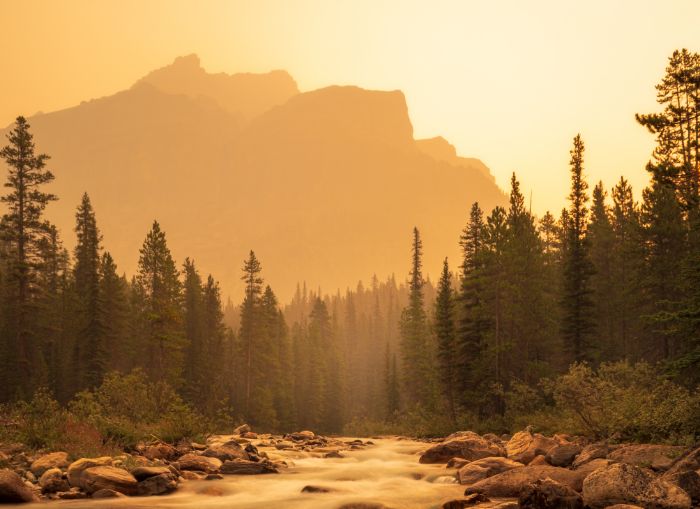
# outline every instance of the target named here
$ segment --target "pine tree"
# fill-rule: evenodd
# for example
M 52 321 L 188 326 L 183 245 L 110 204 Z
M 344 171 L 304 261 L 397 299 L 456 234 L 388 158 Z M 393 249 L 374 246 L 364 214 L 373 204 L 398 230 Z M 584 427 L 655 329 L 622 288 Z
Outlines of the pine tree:
M 97 387 L 101 382 L 107 362 L 107 352 L 100 333 L 99 314 L 99 294 L 100 282 L 99 278 L 101 238 L 97 225 L 94 212 L 88 195 L 84 193 L 76 214 L 76 223 L 75 230 L 77 238 L 77 244 L 74 251 L 75 264 L 74 269 L 75 290 L 78 298 L 79 314 L 74 368 L 78 374 L 79 382 L 77 389 Z
M 414 228 L 413 233 L 412 256 L 412 265 L 409 282 L 409 301 L 401 316 L 401 347 L 404 391 L 408 404 L 431 408 L 434 402 L 434 385 L 428 338 L 429 332 L 427 318 L 424 307 L 424 288 L 425 282 L 422 275 L 422 243 L 418 229 Z
M 182 352 L 185 341 L 182 327 L 181 304 L 181 286 L 175 264 L 167 245 L 165 233 L 161 230 L 159 223 L 155 220 L 141 248 L 136 281 L 143 299 L 145 323 L 145 335 L 146 371 L 153 380 L 164 380 L 177 387 L 181 384 Z
M 263 280 L 260 275 L 262 268 L 252 249 L 248 258 L 244 263 L 242 280 L 245 284 L 245 295 L 241 310 L 241 318 L 239 336 L 240 345 L 242 349 L 242 358 L 243 364 L 242 368 L 243 388 L 243 410 L 246 417 L 251 416 L 251 399 L 254 381 L 255 355 L 259 340 L 260 304 Z
M 456 332 L 454 312 L 454 293 L 452 285 L 452 274 L 449 269 L 448 259 L 445 258 L 441 275 L 438 285 L 438 291 L 435 303 L 434 320 L 434 326 L 437 339 L 439 365 L 440 369 L 440 380 L 442 388 L 442 392 L 447 404 L 448 414 L 452 422 L 456 422 L 456 395 L 457 377 L 455 361 L 456 343 Z
M 584 144 L 579 134 L 574 139 L 570 162 L 571 180 L 570 205 L 565 234 L 565 239 L 563 284 L 561 333 L 565 344 L 573 361 L 583 361 L 591 358 L 591 339 L 595 326 L 592 316 L 593 304 L 590 282 L 593 271 L 589 250 L 589 243 L 586 235 L 588 214 L 587 206 L 588 196 L 586 192 L 588 187 L 583 174 L 583 164 Z
M 100 340 L 107 354 L 108 364 L 108 369 L 116 369 L 126 372 L 131 368 L 131 361 L 134 357 L 132 339 L 129 333 L 129 285 L 125 278 L 118 275 L 116 265 L 110 253 L 104 252 L 100 261 L 100 277 L 98 316 Z
M 205 341 L 202 280 L 193 260 L 186 258 L 183 267 L 184 282 L 183 287 L 183 296 L 184 310 L 183 317 L 185 338 L 187 342 L 185 360 L 183 368 L 184 379 L 188 381 L 185 389 L 186 397 L 191 404 L 200 409 L 204 403 L 204 398 L 208 390 L 209 379 L 207 375 L 205 353 L 206 346 Z
M 2 219 L 2 237 L 7 243 L 8 255 L 8 272 L 6 280 L 7 295 L 6 308 L 8 328 L 5 332 L 8 343 L 7 351 L 11 356 L 7 363 L 12 372 L 6 379 L 11 383 L 6 392 L 12 395 L 16 390 L 27 396 L 36 384 L 37 369 L 41 363 L 38 339 L 33 330 L 35 315 L 33 300 L 36 296 L 36 276 L 40 262 L 40 242 L 50 234 L 50 226 L 43 218 L 43 212 L 48 203 L 57 199 L 55 195 L 43 192 L 43 186 L 54 179 L 53 174 L 45 168 L 49 156 L 45 154 L 35 154 L 33 137 L 29 130 L 30 126 L 23 116 L 16 119 L 15 126 L 7 136 L 9 144 L 0 151 L 0 156 L 8 166 L 8 177 L 4 186 L 10 190 L 8 194 L 1 197 L 0 201 L 6 204 L 7 210 Z

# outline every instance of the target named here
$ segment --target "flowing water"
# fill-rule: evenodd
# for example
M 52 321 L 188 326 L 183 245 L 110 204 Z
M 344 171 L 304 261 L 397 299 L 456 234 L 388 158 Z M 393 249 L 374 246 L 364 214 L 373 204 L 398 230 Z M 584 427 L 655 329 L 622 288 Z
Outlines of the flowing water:
M 380 503 L 392 508 L 438 508 L 446 501 L 461 497 L 465 488 L 456 483 L 453 469 L 448 470 L 444 465 L 423 465 L 418 462 L 419 454 L 429 445 L 417 441 L 387 438 L 372 440 L 375 445 L 358 450 L 342 450 L 343 458 L 321 458 L 317 452 L 279 451 L 273 448 L 261 447 L 273 460 L 284 459 L 290 466 L 279 474 L 230 476 L 214 481 L 186 481 L 171 495 L 160 497 L 139 497 L 115 499 L 49 502 L 49 506 L 63 508 L 145 508 L 149 507 L 168 508 L 214 508 L 229 509 L 246 508 L 335 509 L 347 503 L 369 502 Z M 309 485 L 327 488 L 330 493 L 302 493 L 302 488 Z M 48 508 L 44 502 L 41 507 Z

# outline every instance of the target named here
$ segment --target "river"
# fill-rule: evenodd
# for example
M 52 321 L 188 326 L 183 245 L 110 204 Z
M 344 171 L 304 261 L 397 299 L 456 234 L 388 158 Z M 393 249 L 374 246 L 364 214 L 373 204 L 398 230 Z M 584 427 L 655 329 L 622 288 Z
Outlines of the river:
M 448 470 L 444 465 L 423 465 L 418 462 L 419 453 L 427 448 L 427 444 L 411 440 L 385 438 L 372 440 L 374 445 L 362 449 L 342 451 L 344 458 L 323 458 L 313 452 L 279 451 L 271 447 L 260 447 L 273 459 L 284 459 L 290 466 L 277 474 L 245 476 L 225 476 L 224 480 L 206 481 L 185 481 L 174 494 L 160 497 L 136 497 L 100 500 L 64 501 L 26 505 L 22 507 L 99 508 L 212 508 L 232 509 L 243 508 L 336 509 L 344 504 L 362 502 L 380 503 L 392 508 L 438 508 L 446 501 L 458 498 L 464 494 L 464 487 L 456 483 L 453 469 Z M 329 493 L 302 493 L 302 488 L 310 485 L 330 489 Z

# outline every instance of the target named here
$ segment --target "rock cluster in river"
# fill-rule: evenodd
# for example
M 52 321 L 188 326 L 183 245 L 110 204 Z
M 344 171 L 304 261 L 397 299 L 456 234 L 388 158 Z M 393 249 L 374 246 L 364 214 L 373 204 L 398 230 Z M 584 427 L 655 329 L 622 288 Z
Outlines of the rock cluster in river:
M 446 509 L 461 507 L 498 508 L 513 507 L 537 509 L 578 508 L 601 509 L 605 508 L 686 509 L 700 505 L 700 448 L 688 448 L 666 445 L 636 444 L 611 444 L 604 442 L 591 442 L 583 438 L 560 435 L 547 437 L 527 429 L 512 436 L 478 435 L 472 432 L 455 433 L 428 448 L 420 457 L 421 463 L 445 463 L 447 468 L 456 469 L 455 477 L 459 483 L 466 486 L 464 498 L 449 501 L 442 506 Z
M 86 498 L 107 498 L 125 496 L 151 496 L 164 495 L 175 491 L 181 483 L 187 480 L 209 480 L 222 479 L 224 475 L 253 475 L 277 473 L 287 465 L 283 462 L 271 460 L 250 441 L 257 440 L 258 445 L 287 450 L 311 451 L 320 456 L 343 457 L 339 451 L 367 446 L 361 441 L 342 441 L 317 435 L 310 431 L 301 431 L 283 436 L 257 435 L 246 424 L 234 430 L 234 435 L 216 435 L 209 438 L 206 444 L 190 443 L 170 444 L 158 442 L 140 444 L 129 454 L 91 458 L 70 458 L 68 454 L 60 451 L 39 453 L 31 455 L 19 444 L 0 444 L 0 463 L 10 468 L 0 469 L 0 503 L 20 503 L 42 500 L 70 500 Z

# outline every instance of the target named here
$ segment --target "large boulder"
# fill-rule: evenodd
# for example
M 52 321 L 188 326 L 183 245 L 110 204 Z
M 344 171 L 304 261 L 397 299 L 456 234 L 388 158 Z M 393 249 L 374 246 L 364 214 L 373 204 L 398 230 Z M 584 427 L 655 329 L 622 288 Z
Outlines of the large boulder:
M 104 456 L 106 457 L 90 458 L 81 458 L 70 464 L 67 471 L 68 480 L 71 486 L 82 488 L 82 475 L 85 470 L 92 467 L 112 465 L 112 457 Z
M 687 493 L 672 483 L 657 477 L 649 470 L 625 463 L 614 463 L 605 467 L 599 468 L 586 477 L 583 483 L 583 496 L 585 504 L 592 509 L 602 509 L 615 504 L 631 504 L 653 509 L 687 509 L 691 507 L 691 500 Z
M 516 497 L 530 484 L 540 479 L 549 478 L 576 491 L 580 491 L 585 477 L 588 474 L 548 465 L 539 465 L 537 466 L 528 466 L 512 469 L 480 481 L 466 488 L 465 493 L 482 493 L 490 497 L 512 498 Z
M 420 458 L 420 463 L 445 463 L 455 457 L 463 458 L 469 461 L 473 461 L 484 458 L 498 456 L 505 456 L 505 452 L 503 448 L 500 444 L 490 441 L 472 432 L 460 432 L 460 435 L 455 437 L 449 437 L 444 441 L 433 446 L 424 452 Z
M 581 447 L 574 443 L 570 443 L 566 444 L 560 444 L 550 449 L 546 456 L 546 461 L 553 466 L 566 467 L 571 465 L 576 457 L 581 451 Z
M 179 458 L 180 470 L 191 470 L 200 471 L 208 473 L 217 473 L 222 465 L 222 461 L 217 458 L 193 454 L 186 454 Z
M 667 473 L 672 474 L 677 472 L 696 471 L 700 470 L 700 446 L 699 448 L 691 449 L 683 455 L 668 469 Z
M 669 481 L 682 489 L 690 496 L 693 503 L 700 506 L 700 475 L 697 471 L 689 470 L 688 471 L 674 472 L 667 475 L 665 473 L 662 479 Z
M 260 462 L 256 462 L 244 460 L 233 460 L 229 461 L 225 461 L 221 467 L 221 473 L 225 474 L 240 475 L 252 475 L 272 473 L 277 473 L 278 471 L 276 467 L 271 463 L 267 461 Z
M 180 454 L 176 448 L 172 445 L 160 442 L 161 443 L 152 444 L 145 447 L 143 454 L 145 457 L 151 460 L 155 460 L 159 459 L 172 461 L 176 459 Z
M 238 444 L 234 442 L 229 442 L 224 445 L 209 446 L 202 454 L 203 456 L 216 458 L 223 462 L 229 460 L 241 459 L 248 460 L 250 455 Z
M 110 490 L 127 495 L 135 495 L 137 488 L 137 480 L 128 472 L 120 468 L 109 466 L 95 466 L 84 470 L 81 477 L 82 488 L 87 492 L 91 494 L 103 489 Z
M 13 503 L 22 503 L 31 502 L 36 500 L 34 493 L 27 487 L 17 473 L 8 469 L 0 469 L 0 504 Z
M 150 477 L 158 476 L 158 475 L 171 473 L 171 470 L 166 466 L 139 466 L 132 470 L 131 469 L 131 473 L 138 481 L 142 481 Z
M 609 452 L 609 447 L 607 443 L 596 443 L 585 446 L 580 452 L 573 462 L 573 467 L 577 468 L 595 459 L 606 458 Z
M 43 493 L 55 493 L 69 490 L 70 486 L 67 479 L 63 477 L 63 473 L 60 468 L 51 468 L 43 473 L 39 479 L 39 484 Z
M 682 455 L 684 451 L 684 447 L 664 445 L 636 444 L 621 447 L 612 452 L 608 455 L 608 459 L 644 468 L 650 468 L 656 471 L 664 471 L 669 469 Z
M 64 469 L 69 466 L 70 462 L 68 459 L 68 454 L 65 452 L 53 452 L 40 457 L 31 463 L 30 470 L 38 479 L 45 471 L 54 468 Z
M 168 472 L 159 474 L 160 475 L 151 476 L 139 482 L 137 486 L 137 494 L 141 496 L 154 496 L 167 494 L 177 489 L 177 478 L 172 473 Z
M 466 485 L 473 484 L 481 480 L 514 468 L 524 467 L 524 465 L 509 459 L 501 457 L 487 457 L 471 462 L 461 467 L 457 473 L 457 478 L 460 483 Z
M 512 460 L 528 465 L 537 455 L 545 455 L 553 448 L 558 445 L 557 441 L 539 434 L 533 434 L 528 430 L 517 432 L 506 444 L 506 456 Z
M 561 484 L 549 478 L 538 480 L 530 484 L 520 493 L 518 503 L 520 509 L 583 509 L 583 500 L 580 494 L 569 487 Z

